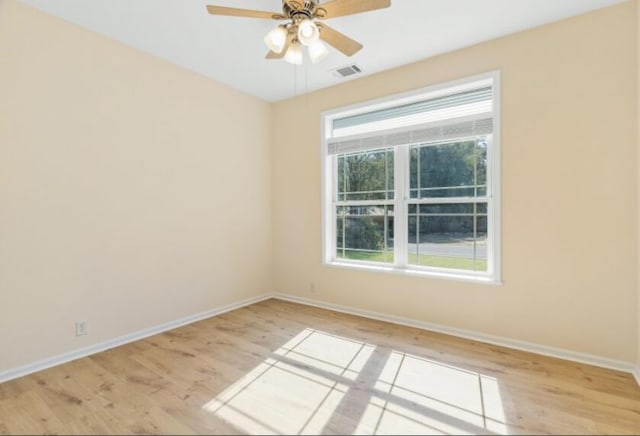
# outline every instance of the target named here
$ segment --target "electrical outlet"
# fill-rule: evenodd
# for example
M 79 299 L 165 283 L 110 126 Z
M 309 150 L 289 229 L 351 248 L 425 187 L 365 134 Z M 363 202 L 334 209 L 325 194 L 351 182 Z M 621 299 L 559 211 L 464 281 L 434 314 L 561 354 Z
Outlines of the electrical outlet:
M 85 321 L 76 321 L 76 336 L 80 336 L 87 335 L 88 333 L 88 329 L 87 322 Z
M 314 282 L 310 282 L 309 288 L 309 292 L 311 293 L 315 293 L 316 289 L 315 284 Z

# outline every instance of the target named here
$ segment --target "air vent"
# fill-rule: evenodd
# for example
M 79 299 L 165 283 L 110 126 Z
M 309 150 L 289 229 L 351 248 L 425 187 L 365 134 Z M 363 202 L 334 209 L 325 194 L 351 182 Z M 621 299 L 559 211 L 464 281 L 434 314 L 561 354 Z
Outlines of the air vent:
M 360 67 L 355 64 L 351 64 L 353 65 L 350 65 L 338 68 L 332 72 L 338 77 L 343 78 L 344 78 L 348 77 L 362 73 L 362 71 Z

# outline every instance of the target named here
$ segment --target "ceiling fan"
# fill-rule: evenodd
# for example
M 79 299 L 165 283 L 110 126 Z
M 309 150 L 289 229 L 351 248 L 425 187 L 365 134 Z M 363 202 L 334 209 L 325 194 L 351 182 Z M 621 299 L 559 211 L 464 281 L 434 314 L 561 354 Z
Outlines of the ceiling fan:
M 301 64 L 303 60 L 302 46 L 306 46 L 312 63 L 317 63 L 326 57 L 329 52 L 323 41 L 350 57 L 364 47 L 358 42 L 337 31 L 320 21 L 389 7 L 392 0 L 336 0 L 320 3 L 320 0 L 282 0 L 282 13 L 276 13 L 211 5 L 207 6 L 209 14 L 230 16 L 280 20 L 288 20 L 269 32 L 264 39 L 265 43 L 270 50 L 266 55 L 266 59 L 282 59 L 293 64 Z

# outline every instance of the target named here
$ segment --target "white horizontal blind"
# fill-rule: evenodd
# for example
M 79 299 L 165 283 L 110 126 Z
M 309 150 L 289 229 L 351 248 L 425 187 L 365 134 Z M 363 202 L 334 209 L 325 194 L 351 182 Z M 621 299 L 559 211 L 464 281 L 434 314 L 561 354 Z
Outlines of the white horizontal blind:
M 333 120 L 331 136 L 327 142 L 328 155 L 356 152 L 392 146 L 413 145 L 444 140 L 491 134 L 493 130 L 493 87 L 485 82 L 481 87 L 402 105 L 339 118 Z

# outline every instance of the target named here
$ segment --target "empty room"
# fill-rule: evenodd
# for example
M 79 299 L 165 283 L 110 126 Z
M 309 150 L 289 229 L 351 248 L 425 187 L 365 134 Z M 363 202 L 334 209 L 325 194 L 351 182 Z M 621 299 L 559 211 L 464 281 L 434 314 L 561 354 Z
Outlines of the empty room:
M 0 434 L 640 434 L 640 0 L 0 0 Z

